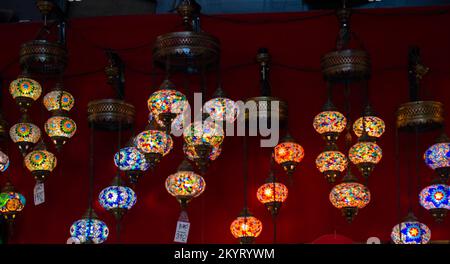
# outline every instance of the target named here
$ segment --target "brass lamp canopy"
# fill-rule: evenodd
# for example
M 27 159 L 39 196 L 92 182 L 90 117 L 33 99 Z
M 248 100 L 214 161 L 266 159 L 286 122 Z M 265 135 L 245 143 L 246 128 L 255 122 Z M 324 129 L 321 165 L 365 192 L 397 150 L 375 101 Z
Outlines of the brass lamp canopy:
M 49 75 L 62 74 L 66 68 L 68 61 L 68 55 L 66 47 L 62 44 L 58 42 L 55 42 L 44 39 L 38 39 L 22 44 L 20 51 L 20 55 L 19 62 L 22 68 L 23 69 L 27 69 L 27 71 L 36 74 Z
M 340 28 L 338 40 L 336 44 L 336 50 L 329 52 L 322 56 L 321 61 L 321 66 L 324 79 L 331 82 L 348 81 L 356 81 L 369 79 L 371 74 L 371 62 L 369 54 L 365 50 L 359 49 L 353 49 L 348 47 L 348 43 L 351 35 L 350 24 L 351 10 L 346 8 L 337 10 L 336 14 L 340 24 Z
M 116 131 L 120 129 L 125 130 L 130 128 L 134 122 L 135 114 L 135 107 L 132 105 L 122 100 L 118 99 L 102 99 L 89 102 L 87 108 L 89 125 L 94 127 L 96 129 L 112 131 Z
M 183 0 L 177 8 L 178 14 L 182 17 L 185 27 L 185 31 L 174 32 L 168 33 L 158 36 L 153 48 L 153 60 L 156 65 L 164 69 L 168 69 L 180 71 L 186 71 L 189 73 L 194 73 L 199 71 L 199 69 L 208 69 L 217 64 L 220 56 L 220 41 L 215 37 L 205 32 L 201 31 L 199 21 L 200 5 L 193 0 Z
M 444 106 L 441 102 L 433 101 L 413 101 L 402 104 L 398 109 L 396 115 L 396 124 L 398 129 L 408 131 L 414 131 L 417 127 L 420 131 L 433 130 L 443 127 L 444 122 Z

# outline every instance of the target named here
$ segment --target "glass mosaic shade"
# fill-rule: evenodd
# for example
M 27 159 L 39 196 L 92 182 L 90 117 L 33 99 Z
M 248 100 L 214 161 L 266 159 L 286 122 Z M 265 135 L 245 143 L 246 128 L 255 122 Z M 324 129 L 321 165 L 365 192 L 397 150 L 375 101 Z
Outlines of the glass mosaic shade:
M 351 222 L 358 212 L 358 209 L 361 209 L 368 205 L 370 201 L 371 195 L 367 187 L 359 183 L 355 182 L 344 182 L 335 186 L 334 186 L 329 195 L 329 199 L 332 204 L 335 208 L 341 209 L 343 216 L 345 216 L 348 222 Z
M 391 233 L 391 237 L 392 241 L 396 244 L 427 244 L 430 240 L 431 236 L 431 232 L 429 228 L 424 224 L 417 221 L 412 220 L 410 221 L 405 221 L 401 223 L 394 226 Z
M 208 120 L 202 121 L 197 121 L 191 124 L 185 129 L 183 134 L 184 138 L 186 144 L 195 146 L 196 145 L 207 144 L 213 147 L 219 147 L 223 141 L 224 137 L 224 132 L 220 125 L 207 119 Z
M 176 173 L 169 176 L 166 180 L 165 185 L 166 189 L 171 195 L 175 197 L 181 202 L 186 202 L 193 198 L 197 197 L 202 194 L 205 189 L 206 185 L 204 178 L 197 174 L 192 171 L 187 171 L 181 170 Z
M 70 233 L 71 237 L 77 238 L 81 243 L 87 243 L 100 244 L 104 242 L 107 238 L 109 234 L 109 230 L 106 224 L 102 221 L 96 218 L 84 218 L 74 222 L 70 228 Z
M 365 163 L 369 163 L 378 164 L 382 157 L 382 151 L 380 147 L 375 143 L 371 142 L 359 142 L 354 145 L 353 145 L 349 151 L 349 158 L 353 164 L 358 165 L 356 164 Z
M 261 203 L 265 204 L 274 202 L 278 202 L 282 203 L 283 202 L 287 199 L 288 195 L 288 188 L 284 184 L 277 182 L 273 183 L 273 182 L 269 183 L 266 183 L 259 187 L 257 191 L 257 198 Z
M 385 125 L 384 121 L 380 118 L 375 116 L 365 116 L 364 118 L 365 122 L 364 127 L 365 125 L 365 130 L 368 136 L 374 138 L 379 138 L 385 131 Z M 362 123 L 363 117 L 361 117 L 355 121 L 353 125 L 353 130 L 357 137 L 361 137 L 363 133 L 363 121 Z
M 25 109 L 31 106 L 31 104 L 39 98 L 42 92 L 42 88 L 40 84 L 36 81 L 32 79 L 28 78 L 18 78 L 11 82 L 9 87 L 9 91 L 12 96 L 16 101 L 19 106 L 25 108 Z
M 57 164 L 57 160 L 55 155 L 48 151 L 44 150 L 35 150 L 28 153 L 25 157 L 25 165 L 30 172 L 42 172 L 46 174 L 50 173 L 55 168 Z
M 164 156 L 168 154 L 173 147 L 173 141 L 170 135 L 163 131 L 157 130 L 145 130 L 136 136 L 135 140 L 135 144 L 138 150 L 145 154 L 155 153 Z
M 115 154 L 114 159 L 115 165 L 122 171 L 133 171 L 137 170 L 144 171 L 148 170 L 148 169 L 150 165 L 147 161 L 144 155 L 135 147 L 127 147 L 120 149 L 120 151 Z
M 0 151 L 0 172 L 5 172 L 8 168 L 10 163 L 9 158 L 4 152 Z
M 73 108 L 75 100 L 73 96 L 69 93 L 65 91 L 54 90 L 46 94 L 43 99 L 43 103 L 45 107 L 48 111 L 59 111 L 57 110 L 69 111 Z
M 222 97 L 218 97 L 210 100 L 205 103 L 203 109 L 204 112 L 209 114 L 213 120 L 221 122 L 225 121 L 229 123 L 233 123 L 236 119 L 238 115 L 238 108 L 233 100 L 226 98 Z
M 254 216 L 239 216 L 231 223 L 230 228 L 231 234 L 236 238 L 240 239 L 242 244 L 248 244 L 253 243 L 254 239 L 260 235 L 262 231 L 262 222 Z
M 10 136 L 12 140 L 14 143 L 23 142 L 29 142 L 34 144 L 35 143 L 39 140 L 41 136 L 41 132 L 38 126 L 35 125 L 31 123 L 17 123 L 10 128 Z
M 56 137 L 57 138 L 59 137 L 67 139 L 71 138 L 75 134 L 77 127 L 75 122 L 71 119 L 67 117 L 61 116 L 54 116 L 49 118 L 46 122 L 44 127 L 47 134 L 52 139 Z
M 107 210 L 122 209 L 128 210 L 132 208 L 136 203 L 137 197 L 135 193 L 131 188 L 124 186 L 114 186 L 114 185 L 106 188 L 101 191 L 99 195 L 99 202 L 102 207 Z
M 24 209 L 26 202 L 25 197 L 21 194 L 17 192 L 11 191 L 8 191 L 0 193 L 0 213 L 4 215 L 6 219 L 7 218 L 15 218 L 16 214 Z
M 348 165 L 348 161 L 345 155 L 339 151 L 325 151 L 319 154 L 315 161 L 317 169 L 326 176 L 326 179 L 332 184 L 338 176 L 346 169 Z
M 195 149 L 195 146 L 191 145 L 183 144 L 183 150 L 187 158 L 192 161 L 196 161 L 195 160 L 200 158 Z M 212 161 L 216 159 L 220 156 L 221 152 L 221 147 L 219 146 L 215 146 L 217 147 L 213 147 L 211 152 L 208 157 L 210 161 L 211 160 Z
M 324 111 L 315 116 L 313 123 L 313 126 L 316 131 L 320 134 L 330 133 L 331 132 L 336 133 L 340 133 L 345 129 L 347 122 L 345 116 L 341 113 L 337 111 Z
M 448 210 L 450 210 L 450 187 L 445 184 L 433 184 L 422 189 L 419 195 L 419 201 L 421 206 L 430 212 L 437 222 L 443 222 L 447 214 Z

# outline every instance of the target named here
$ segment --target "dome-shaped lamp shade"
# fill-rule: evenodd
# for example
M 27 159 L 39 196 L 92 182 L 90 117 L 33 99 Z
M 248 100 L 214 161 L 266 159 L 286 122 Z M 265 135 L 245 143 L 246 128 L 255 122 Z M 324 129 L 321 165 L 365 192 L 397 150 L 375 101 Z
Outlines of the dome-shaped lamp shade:
M 324 151 L 318 155 L 315 162 L 317 167 L 320 172 L 324 174 L 328 182 L 334 183 L 337 177 L 341 175 L 342 172 L 346 169 L 348 165 L 348 161 L 345 155 L 339 151 Z
M 109 230 L 106 224 L 102 221 L 95 218 L 84 218 L 74 222 L 70 228 L 70 233 L 71 237 L 77 238 L 82 243 L 90 243 L 99 244 L 105 242 L 109 234 Z
M 45 95 L 43 99 L 43 103 L 45 107 L 48 111 L 55 111 L 55 112 L 59 110 L 65 111 L 69 111 L 73 108 L 74 104 L 75 101 L 73 96 L 69 93 L 65 91 L 60 91 L 56 90 L 50 92 Z
M 365 122 L 363 125 L 363 121 L 362 123 L 363 117 L 361 117 L 354 122 L 353 126 L 353 130 L 357 137 L 361 137 L 363 133 L 363 126 L 364 125 L 367 135 L 371 138 L 375 138 L 376 139 L 380 137 L 385 131 L 385 125 L 384 121 L 380 118 L 375 116 L 365 116 L 364 118 Z
M 275 146 L 273 156 L 275 161 L 282 166 L 285 171 L 290 175 L 292 174 L 299 162 L 300 163 L 304 156 L 304 150 L 302 146 L 297 143 L 293 142 L 282 142 Z
M 24 160 L 26 168 L 30 171 L 37 181 L 44 181 L 49 175 L 57 165 L 57 160 L 55 155 L 48 151 L 44 150 L 34 150 L 26 155 Z
M 313 127 L 318 133 L 322 135 L 328 144 L 334 144 L 336 141 L 339 135 L 345 128 L 347 124 L 347 120 L 343 114 L 337 111 L 324 111 L 315 116 L 313 123 Z
M 351 222 L 358 212 L 358 210 L 363 208 L 369 204 L 371 196 L 369 191 L 367 187 L 361 184 L 354 182 L 345 182 L 335 186 L 331 191 L 329 195 L 329 199 L 333 206 L 337 208 L 342 210 L 343 216 L 346 217 L 348 222 Z
M 450 186 L 443 184 L 434 184 L 423 188 L 419 195 L 419 199 L 420 205 L 430 212 L 433 216 L 437 222 L 442 222 L 447 214 L 447 212 L 450 208 Z
M 272 215 L 277 215 L 282 203 L 287 199 L 288 195 L 288 188 L 284 184 L 277 182 L 270 182 L 262 185 L 257 191 L 257 198 L 261 203 L 265 205 L 267 209 L 271 212 Z
M 105 188 L 100 193 L 98 198 L 101 206 L 105 209 L 112 212 L 116 218 L 116 219 L 120 219 L 124 214 L 128 210 L 132 208 L 136 203 L 137 197 L 135 193 L 131 188 L 124 186 L 117 186 L 113 185 Z
M 373 170 L 375 165 L 379 163 L 382 157 L 382 151 L 380 147 L 374 142 L 369 142 L 363 141 L 357 143 L 350 148 L 349 153 L 349 158 L 352 163 L 356 165 L 364 177 L 368 178 Z
M 59 116 L 54 116 L 49 118 L 46 122 L 44 127 L 47 134 L 53 141 L 53 142 L 59 150 L 67 141 L 69 139 L 74 136 L 77 128 L 76 123 L 71 119 L 67 117 Z
M 41 132 L 39 128 L 35 125 L 31 123 L 17 123 L 10 128 L 10 132 L 9 133 L 12 140 L 12 141 L 18 145 L 20 150 L 23 154 L 27 153 L 30 148 L 39 140 L 41 136 Z
M 450 172 L 450 143 L 438 143 L 433 145 L 425 151 L 424 156 L 425 163 L 431 168 L 437 172 L 440 177 L 446 181 L 448 180 L 448 176 Z
M 24 109 L 28 109 L 34 101 L 36 101 L 40 96 L 42 92 L 42 88 L 40 84 L 36 81 L 32 79 L 28 78 L 18 78 L 11 82 L 9 87 L 9 91 L 12 96 L 20 107 Z
M 196 145 L 206 144 L 214 147 L 218 147 L 222 142 L 224 138 L 224 133 L 222 128 L 216 123 L 211 121 L 206 120 L 204 121 L 197 121 L 191 124 L 185 129 L 183 134 L 186 144 L 195 146 Z
M 195 146 L 191 145 L 183 144 L 183 151 L 188 159 L 192 161 L 194 161 L 200 158 L 200 157 L 196 151 L 195 148 Z M 217 147 L 213 147 L 211 152 L 208 157 L 211 161 L 215 160 L 220 156 L 221 152 L 221 147 L 219 146 L 215 146 Z
M 166 179 L 165 186 L 168 193 L 177 198 L 181 205 L 185 206 L 188 201 L 193 198 L 197 197 L 202 194 L 205 189 L 206 185 L 204 178 L 197 174 L 192 171 L 179 171 L 176 173 L 171 175 Z
M 115 165 L 122 171 L 144 171 L 148 170 L 149 166 L 149 165 L 145 158 L 144 154 L 141 153 L 137 148 L 133 147 L 127 147 L 120 149 L 120 151 L 115 154 L 114 159 Z
M 238 115 L 239 110 L 234 101 L 230 99 L 222 97 L 218 97 L 210 100 L 205 103 L 203 109 L 204 112 L 209 114 L 212 119 L 216 121 L 221 122 L 225 121 L 229 123 L 233 123 L 236 119 Z
M 0 194 L 0 213 L 3 214 L 6 219 L 14 219 L 17 213 L 23 210 L 25 206 L 26 201 L 24 196 L 21 194 L 17 192 L 3 192 L 1 193 Z
M 239 216 L 231 223 L 230 228 L 232 235 L 240 240 L 242 244 L 249 244 L 254 242 L 254 239 L 260 235 L 262 231 L 262 222 L 254 216 Z
M 170 135 L 169 135 L 163 131 L 157 130 L 146 130 L 137 135 L 135 139 L 135 145 L 138 150 L 144 154 L 151 168 L 153 168 L 159 162 L 161 158 L 169 153 L 173 147 L 173 141 Z
M 0 172 L 5 172 L 8 168 L 10 163 L 9 158 L 4 152 L 0 151 Z
M 187 108 L 188 102 L 186 96 L 182 93 L 174 89 L 173 85 L 169 80 L 165 80 L 159 89 L 150 96 L 147 102 L 150 113 L 154 116 L 156 120 L 159 125 L 166 128 L 171 126 L 173 120 Z
M 394 226 L 391 233 L 391 237 L 392 241 L 396 244 L 427 244 L 431 237 L 431 231 L 426 225 L 421 223 L 417 221 L 406 221 L 401 223 Z

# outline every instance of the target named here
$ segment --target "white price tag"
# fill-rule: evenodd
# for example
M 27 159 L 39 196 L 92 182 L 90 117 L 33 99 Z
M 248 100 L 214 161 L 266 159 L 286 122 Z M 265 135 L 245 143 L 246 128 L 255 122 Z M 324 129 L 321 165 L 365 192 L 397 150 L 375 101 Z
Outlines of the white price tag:
M 34 188 L 34 204 L 37 205 L 41 204 L 45 202 L 45 196 L 44 183 L 36 183 L 35 187 Z
M 178 221 L 175 235 L 174 242 L 183 243 L 187 243 L 190 225 L 190 222 Z

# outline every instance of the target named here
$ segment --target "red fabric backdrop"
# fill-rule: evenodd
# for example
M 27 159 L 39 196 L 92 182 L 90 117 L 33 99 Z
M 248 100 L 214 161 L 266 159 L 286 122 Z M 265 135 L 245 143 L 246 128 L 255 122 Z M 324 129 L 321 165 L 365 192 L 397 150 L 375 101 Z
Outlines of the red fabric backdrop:
M 413 203 L 416 215 L 432 229 L 432 239 L 450 239 L 449 220 L 439 226 L 423 208 L 418 206 L 416 177 L 412 168 L 406 168 L 407 157 L 412 158 L 411 148 L 413 137 L 402 135 L 402 181 L 401 212 L 397 208 L 397 191 L 394 152 L 395 111 L 400 103 L 407 101 L 408 86 L 406 69 L 408 46 L 416 43 L 422 50 L 424 63 L 432 69 L 424 81 L 427 98 L 435 98 L 450 106 L 448 88 L 450 84 L 450 13 L 431 15 L 423 13 L 449 8 L 442 7 L 421 9 L 371 10 L 364 14 L 355 14 L 352 21 L 353 28 L 372 56 L 374 75 L 370 83 L 371 99 L 377 112 L 386 122 L 386 133 L 379 142 L 385 155 L 370 179 L 371 203 L 359 213 L 353 224 L 349 224 L 329 202 L 328 195 L 331 187 L 315 167 L 314 159 L 323 149 L 324 143 L 312 126 L 312 119 L 320 110 L 325 100 L 325 84 L 319 71 L 304 72 L 273 66 L 271 79 L 274 95 L 286 100 L 290 107 L 290 133 L 305 147 L 306 155 L 294 175 L 294 185 L 289 188 L 289 197 L 278 218 L 278 243 L 310 243 L 320 236 L 336 232 L 353 240 L 363 242 L 369 237 L 376 236 L 388 242 L 391 229 L 407 212 L 408 199 L 406 186 L 408 179 L 413 181 Z M 46 203 L 34 207 L 32 196 L 34 179 L 22 165 L 22 159 L 16 146 L 9 142 L 9 154 L 12 160 L 8 173 L 16 186 L 27 198 L 28 204 L 16 221 L 13 243 L 64 243 L 69 236 L 69 226 L 83 215 L 87 207 L 88 165 L 88 136 L 86 106 L 89 101 L 112 96 L 113 90 L 107 85 L 102 69 L 107 64 L 103 51 L 92 45 L 121 49 L 153 42 L 157 35 L 171 31 L 180 25 L 180 19 L 174 15 L 114 17 L 73 20 L 68 31 L 68 44 L 70 59 L 65 86 L 76 97 L 76 107 L 71 113 L 78 125 L 78 131 L 58 157 L 58 166 L 46 183 Z M 335 16 L 326 16 L 321 18 L 287 23 L 238 23 L 205 17 L 202 27 L 222 40 L 222 67 L 253 62 L 258 47 L 268 47 L 275 63 L 318 69 L 320 56 L 333 48 L 338 29 Z M 242 146 L 240 137 L 230 137 L 225 139 L 222 155 L 212 165 L 205 178 L 207 182 L 207 190 L 189 205 L 189 214 L 192 224 L 189 239 L 189 243 L 236 243 L 229 230 L 229 225 L 242 209 Z M 164 179 L 175 171 L 182 158 L 182 138 L 176 138 L 173 152 L 161 162 L 154 172 L 145 174 L 137 186 L 138 203 L 125 217 L 123 222 L 122 243 L 172 243 L 179 211 L 178 202 L 164 190 Z M 151 72 L 151 45 L 139 49 L 119 51 L 126 64 L 126 100 L 135 105 L 137 110 L 136 131 L 144 129 L 148 112 L 145 100 L 155 89 L 151 76 L 137 71 Z M 256 199 L 255 191 L 268 175 L 268 149 L 260 149 L 257 139 L 250 141 L 249 178 L 250 209 L 265 225 L 257 243 L 271 243 L 273 232 L 271 218 L 265 208 Z M 117 133 L 99 132 L 95 136 L 95 195 L 110 183 L 115 172 L 113 158 L 117 145 Z M 0 25 L 0 64 L 5 65 L 17 58 L 20 44 L 33 38 L 39 27 L 39 23 Z M 258 66 L 253 65 L 223 72 L 224 87 L 232 99 L 244 99 L 259 94 Z M 251 21 L 283 20 L 310 16 L 315 13 L 231 15 L 231 19 Z M 19 111 L 7 93 L 3 98 L 5 117 L 11 125 L 19 119 Z M 49 116 L 40 101 L 32 107 L 32 120 L 41 127 Z M 362 111 L 362 92 L 354 87 L 351 94 L 353 120 Z M 112 229 L 107 243 L 114 243 L 116 239 L 113 217 L 96 205 L 99 217 Z M 4 72 L 4 93 L 8 83 L 20 73 L 16 63 Z M 422 162 L 420 168 L 420 186 L 429 183 L 433 174 Z M 421 153 L 433 142 L 436 132 L 421 136 L 420 149 Z M 343 111 L 343 90 L 339 88 L 335 90 L 337 104 Z M 209 80 L 208 93 L 213 93 L 215 80 L 213 74 Z M 190 91 L 199 90 L 199 81 L 193 78 Z M 52 81 L 41 80 L 47 92 L 52 88 Z M 177 84 L 182 90 L 183 82 L 175 78 Z M 127 131 L 123 142 L 131 135 Z M 286 178 L 280 170 L 279 178 Z

